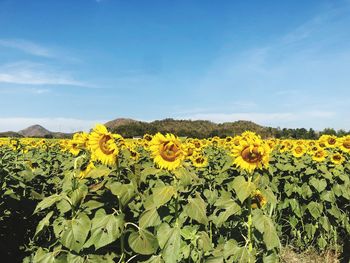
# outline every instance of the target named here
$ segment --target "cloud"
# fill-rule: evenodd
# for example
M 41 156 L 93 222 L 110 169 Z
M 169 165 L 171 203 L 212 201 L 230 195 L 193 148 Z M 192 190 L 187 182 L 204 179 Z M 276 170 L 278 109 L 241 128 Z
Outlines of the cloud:
M 18 62 L 4 65 L 0 66 L 0 82 L 7 83 L 17 84 L 32 85 L 66 85 L 73 86 L 92 87 L 91 85 L 77 80 L 72 77 L 69 73 L 65 72 L 59 71 L 48 66 L 49 65 L 23 61 L 25 62 Z
M 105 123 L 107 120 L 89 120 L 70 118 L 29 118 L 13 117 L 11 118 L 0 118 L 0 131 L 18 131 L 26 128 L 32 125 L 38 124 L 51 131 L 58 132 L 71 132 L 84 131 L 88 131 L 92 128 L 98 123 Z
M 0 94 L 9 94 L 24 93 L 37 94 L 39 95 L 49 93 L 53 90 L 50 89 L 44 88 L 37 88 L 33 87 L 29 88 L 18 87 L 6 88 L 1 88 L 0 86 Z
M 0 46 L 16 49 L 32 55 L 43 57 L 54 57 L 55 55 L 52 51 L 47 48 L 30 41 L 25 40 L 21 39 L 0 39 Z

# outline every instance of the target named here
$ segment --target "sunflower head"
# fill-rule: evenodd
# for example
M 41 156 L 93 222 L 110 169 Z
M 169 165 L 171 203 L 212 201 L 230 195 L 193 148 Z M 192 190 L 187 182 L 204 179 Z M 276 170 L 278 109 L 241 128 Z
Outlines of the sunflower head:
M 185 153 L 183 149 L 182 145 L 180 141 L 177 137 L 172 134 L 166 134 L 165 136 L 158 132 L 153 138 L 150 144 L 149 149 L 151 150 L 151 154 L 154 159 L 154 162 L 161 168 L 169 170 L 173 170 L 180 166 L 182 162 L 185 157 Z
M 92 154 L 92 158 L 95 160 L 100 160 L 103 164 L 108 165 L 115 165 L 117 156 L 119 152 L 113 136 L 107 129 L 104 125 L 97 124 L 89 136 L 89 144 Z
M 191 155 L 191 160 L 194 167 L 200 168 L 205 167 L 208 165 L 208 158 L 202 154 L 196 154 L 192 156 Z
M 298 158 L 302 156 L 307 152 L 307 148 L 303 145 L 296 144 L 293 148 L 292 151 L 293 156 Z
M 242 136 L 242 138 L 238 146 L 233 146 L 232 155 L 235 159 L 234 160 L 234 164 L 238 167 L 249 172 L 253 172 L 256 168 L 260 169 L 268 166 L 269 161 L 270 149 L 267 143 L 263 141 L 258 137 L 249 136 L 245 137 Z
M 312 157 L 313 160 L 318 162 L 322 162 L 327 156 L 327 152 L 322 148 L 320 148 L 316 151 L 315 151 Z
M 345 159 L 342 154 L 338 153 L 334 153 L 331 157 L 331 161 L 332 163 L 337 165 L 342 164 Z
M 338 145 L 338 146 L 343 152 L 347 153 L 350 153 L 350 136 L 345 136 L 347 137 L 343 137 L 339 140 Z

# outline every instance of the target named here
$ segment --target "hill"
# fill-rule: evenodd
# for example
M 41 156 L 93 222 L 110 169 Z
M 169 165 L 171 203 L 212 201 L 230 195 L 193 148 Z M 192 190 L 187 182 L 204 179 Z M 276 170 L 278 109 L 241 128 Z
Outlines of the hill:
M 259 134 L 263 137 L 273 137 L 277 129 L 270 127 L 265 127 L 249 121 L 240 121 L 217 124 L 206 120 L 178 120 L 170 119 L 158 120 L 151 122 L 144 122 L 128 119 L 116 119 L 105 124 L 112 132 L 121 134 L 124 137 L 130 137 L 141 136 L 146 133 L 153 134 L 157 132 L 166 133 L 172 133 L 181 136 L 204 138 L 216 136 L 224 137 L 227 136 L 233 136 L 241 133 L 247 130 L 253 131 Z

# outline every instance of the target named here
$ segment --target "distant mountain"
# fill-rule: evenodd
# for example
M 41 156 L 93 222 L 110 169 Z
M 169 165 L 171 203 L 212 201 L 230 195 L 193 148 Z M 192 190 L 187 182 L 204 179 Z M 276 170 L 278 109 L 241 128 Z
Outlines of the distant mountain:
M 8 132 L 0 132 L 0 138 L 3 137 L 15 137 L 17 138 L 22 137 L 24 136 L 16 132 L 10 131 L 6 131 Z
M 47 137 L 53 134 L 50 131 L 39 125 L 33 125 L 25 129 L 19 131 L 18 133 L 25 137 Z
M 104 124 L 107 128 L 111 130 L 115 129 L 120 126 L 133 124 L 139 122 L 137 121 L 132 119 L 126 118 L 120 118 L 107 122 Z

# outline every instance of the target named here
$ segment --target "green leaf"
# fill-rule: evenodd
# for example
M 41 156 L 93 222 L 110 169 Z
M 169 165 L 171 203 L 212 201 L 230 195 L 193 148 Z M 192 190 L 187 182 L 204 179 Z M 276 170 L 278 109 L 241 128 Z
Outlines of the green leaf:
M 143 212 L 139 219 L 139 225 L 141 228 L 145 228 L 153 226 L 157 226 L 157 225 L 161 224 L 160 216 L 159 215 L 156 207 L 153 207 Z
M 233 181 L 231 185 L 232 185 L 232 187 L 235 191 L 240 202 L 243 203 L 251 194 L 256 188 L 255 184 L 252 182 L 247 182 L 243 176 L 237 176 Z
M 177 227 L 171 228 L 167 223 L 163 223 L 159 228 L 157 232 L 157 237 L 159 245 L 162 250 L 161 253 L 163 258 L 165 262 L 170 263 L 176 263 L 180 257 L 181 236 L 180 229 Z
M 110 214 L 106 215 L 104 210 L 100 208 L 96 213 L 94 218 L 92 219 L 91 236 L 83 247 L 89 247 L 93 244 L 96 250 L 111 243 L 116 240 L 120 237 L 123 231 L 124 227 L 124 223 L 125 223 L 123 214 L 117 215 Z
M 320 193 L 324 190 L 326 189 L 327 185 L 327 183 L 325 179 L 317 179 L 313 177 L 312 179 L 311 177 L 310 183 L 309 181 L 310 185 L 311 185 Z
M 210 240 L 210 238 L 206 232 L 202 231 L 201 231 L 199 232 L 198 233 L 198 237 L 197 244 L 198 248 L 205 252 L 207 252 L 213 249 L 212 244 Z
M 208 218 L 206 215 L 206 204 L 204 200 L 203 200 L 198 192 L 196 192 L 196 197 L 194 198 L 189 197 L 188 199 L 188 203 L 184 208 L 185 213 L 191 218 L 202 224 L 207 225 L 208 223 Z
M 129 237 L 128 240 L 129 245 L 132 250 L 137 253 L 144 255 L 151 255 L 155 253 L 158 247 L 157 238 L 150 232 L 144 229 L 140 228 L 138 232 L 132 232 Z
M 34 233 L 34 237 L 35 237 L 42 231 L 44 227 L 50 225 L 50 218 L 52 217 L 53 213 L 53 211 L 50 212 L 38 223 L 35 234 Z
M 47 252 L 45 251 L 41 248 L 39 248 L 36 252 L 33 259 L 33 263 L 54 263 L 55 261 L 54 253 L 52 252 Z
M 268 255 L 264 255 L 263 258 L 263 263 L 276 263 L 280 262 L 279 257 L 276 253 L 272 253 Z
M 40 202 L 38 204 L 35 209 L 34 214 L 47 208 L 51 206 L 58 201 L 62 199 L 61 195 L 55 194 L 44 199 Z
M 86 176 L 87 177 L 96 178 L 105 177 L 103 176 L 108 176 L 111 172 L 111 171 L 108 167 L 104 166 L 100 166 L 90 171 Z
M 217 210 L 223 210 L 221 209 L 225 210 L 221 212 L 220 213 L 214 220 L 215 225 L 217 225 L 219 227 L 228 220 L 228 218 L 232 215 L 237 215 L 241 213 L 241 207 L 232 199 L 228 196 L 222 196 L 224 197 L 220 197 L 215 203 L 216 208 L 217 206 Z
M 263 240 L 268 250 L 270 250 L 276 247 L 279 247 L 280 245 L 279 237 L 278 237 L 275 226 L 273 222 L 269 217 L 264 215 L 261 210 L 254 210 L 252 214 L 253 214 L 253 225 L 259 232 L 263 234 Z
M 113 195 L 116 195 L 119 199 L 122 205 L 124 206 L 134 197 L 135 193 L 135 188 L 133 184 L 131 183 L 127 184 L 123 184 L 119 182 L 115 182 L 107 186 L 111 191 Z
M 152 257 L 145 261 L 140 262 L 143 263 L 164 263 L 164 261 L 161 257 L 161 255 L 156 255 L 158 256 L 153 255 Z
M 313 201 L 311 202 L 307 205 L 307 208 L 312 216 L 316 219 L 318 219 L 320 217 L 323 210 L 323 208 L 322 204 L 320 204 L 316 202 Z
M 156 206 L 159 207 L 165 204 L 170 201 L 171 198 L 175 195 L 176 191 L 175 187 L 173 186 L 160 186 L 152 189 L 153 195 L 153 201 Z
M 78 252 L 82 249 L 91 227 L 91 222 L 88 216 L 84 213 L 80 213 L 77 217 L 72 219 L 73 220 L 66 220 L 63 230 L 61 234 L 61 241 L 64 246 L 71 250 Z

